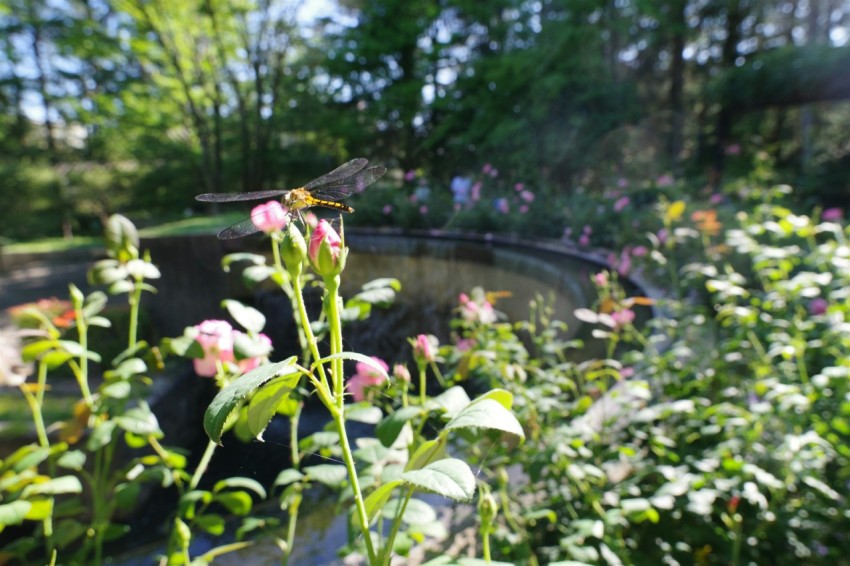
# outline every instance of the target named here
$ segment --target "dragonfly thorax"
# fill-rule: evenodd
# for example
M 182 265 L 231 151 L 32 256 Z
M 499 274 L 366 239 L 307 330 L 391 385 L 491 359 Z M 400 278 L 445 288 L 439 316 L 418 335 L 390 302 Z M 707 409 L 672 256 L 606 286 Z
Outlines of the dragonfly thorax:
M 290 210 L 296 210 L 314 205 L 313 199 L 308 191 L 302 188 L 297 188 L 289 191 L 283 198 L 283 205 Z

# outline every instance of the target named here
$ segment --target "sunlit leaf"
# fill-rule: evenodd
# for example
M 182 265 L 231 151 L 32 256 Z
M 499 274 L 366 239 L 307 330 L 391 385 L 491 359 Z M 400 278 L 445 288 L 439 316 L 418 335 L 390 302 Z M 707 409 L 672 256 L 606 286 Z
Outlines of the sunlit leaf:
M 435 493 L 457 501 L 471 501 L 475 491 L 475 478 L 469 466 L 463 461 L 452 458 L 435 461 L 422 469 L 409 471 L 402 474 L 402 481 L 419 489 Z

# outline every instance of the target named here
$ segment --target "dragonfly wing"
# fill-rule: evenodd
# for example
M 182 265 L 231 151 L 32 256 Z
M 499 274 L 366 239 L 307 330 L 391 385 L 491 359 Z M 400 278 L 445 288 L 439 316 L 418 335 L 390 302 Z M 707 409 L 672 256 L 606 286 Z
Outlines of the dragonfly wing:
M 273 190 L 242 193 L 212 193 L 197 195 L 195 199 L 202 202 L 231 202 L 257 200 L 276 198 L 285 194 L 290 191 L 277 189 Z
M 328 173 L 307 183 L 303 188 L 308 190 L 337 181 L 344 179 L 353 175 L 365 167 L 368 162 L 366 158 L 356 158 L 340 166 Z
M 386 168 L 382 166 L 375 166 L 349 177 L 327 183 L 321 186 L 316 187 L 310 191 L 311 195 L 317 198 L 334 201 L 340 200 L 352 194 L 359 193 L 386 173 Z
M 261 230 L 256 226 L 251 218 L 247 218 L 221 231 L 218 235 L 218 239 L 225 240 L 234 239 L 253 234 Z

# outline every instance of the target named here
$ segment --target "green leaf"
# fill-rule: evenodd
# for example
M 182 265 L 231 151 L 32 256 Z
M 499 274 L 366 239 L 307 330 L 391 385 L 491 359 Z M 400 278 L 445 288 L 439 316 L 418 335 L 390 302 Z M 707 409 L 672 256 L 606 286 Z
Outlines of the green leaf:
M 112 379 L 116 378 L 121 379 L 128 379 L 133 376 L 141 374 L 148 370 L 147 366 L 143 360 L 139 358 L 134 357 L 125 360 L 118 365 L 115 369 L 104 372 L 104 376 L 108 379 Z
M 221 263 L 222 267 L 225 272 L 229 272 L 232 264 L 238 262 L 248 262 L 257 265 L 264 265 L 266 260 L 263 255 L 241 252 L 239 253 L 235 253 L 229 254 L 223 257 Z
M 130 394 L 132 390 L 132 387 L 130 383 L 126 381 L 119 381 L 117 382 L 104 384 L 100 389 L 101 394 L 107 397 L 115 399 L 126 399 Z
M 275 378 L 266 383 L 254 393 L 250 400 L 247 412 L 247 423 L 250 434 L 259 440 L 262 440 L 262 434 L 275 415 L 281 403 L 287 400 L 300 381 L 301 373 L 295 373 Z
M 444 426 L 445 431 L 456 429 L 473 428 L 483 428 L 497 430 L 509 433 L 525 439 L 524 431 L 515 416 L 500 403 L 492 399 L 484 399 L 475 402 L 462 409 L 455 417 Z
M 138 256 L 139 240 L 138 232 L 135 226 L 130 220 L 123 216 L 118 214 L 114 214 L 108 218 L 104 230 L 104 235 L 106 246 L 110 256 L 122 260 L 128 260 Z
M 259 311 L 251 307 L 234 300 L 227 299 L 222 301 L 222 305 L 237 323 L 251 333 L 259 333 L 264 328 L 266 321 L 265 316 Z
M 139 435 L 153 435 L 159 438 L 164 434 L 161 431 L 156 417 L 147 404 L 142 404 L 138 406 L 128 410 L 121 415 L 115 417 L 113 420 L 121 429 Z
M 219 503 L 228 509 L 229 512 L 235 515 L 242 516 L 247 515 L 251 510 L 253 503 L 252 497 L 243 491 L 234 491 L 219 494 L 213 497 L 213 501 Z
M 449 458 L 433 462 L 422 469 L 405 472 L 401 477 L 404 482 L 418 489 L 438 494 L 457 501 L 466 502 L 471 500 L 475 491 L 475 478 L 469 466 L 463 461 L 453 458 Z
M 428 402 L 427 406 L 430 411 L 436 408 L 442 409 L 448 417 L 452 417 L 456 415 L 458 411 L 466 407 L 470 404 L 470 400 L 465 390 L 459 386 L 453 386 Z
M 375 520 L 381 513 L 386 504 L 389 500 L 394 489 L 403 483 L 400 479 L 383 484 L 365 498 L 365 506 L 368 519 L 368 524 L 372 525 Z M 359 526 L 359 518 L 355 513 L 355 519 Z
M 298 470 L 293 468 L 288 468 L 279 473 L 273 484 L 274 487 L 281 486 L 285 486 L 301 480 L 305 478 L 304 474 Z
M 94 291 L 85 298 L 84 304 L 82 310 L 83 316 L 88 319 L 100 313 L 105 307 L 108 301 L 107 295 L 101 291 Z
M 147 261 L 140 259 L 135 259 L 127 262 L 127 269 L 130 275 L 138 279 L 159 279 L 161 276 L 159 269 L 153 264 Z
M 225 522 L 224 518 L 217 514 L 206 514 L 196 518 L 195 523 L 204 531 L 215 536 L 219 536 L 223 534 L 225 530 Z
M 269 382 L 279 377 L 290 376 L 294 380 L 300 379 L 300 372 L 295 363 L 296 358 L 293 356 L 281 362 L 263 365 L 242 376 L 221 390 L 213 400 L 207 409 L 204 416 L 204 428 L 211 440 L 220 444 L 224 428 L 230 415 L 239 409 L 249 396 Z
M 383 445 L 389 447 L 394 443 L 404 426 L 404 424 L 422 414 L 422 409 L 418 407 L 410 406 L 403 407 L 387 416 L 376 428 L 375 433 L 377 437 Z
M 86 445 L 87 449 L 93 452 L 107 445 L 112 440 L 112 436 L 117 426 L 115 420 L 101 422 L 96 425 L 86 441 Z
M 25 519 L 35 521 L 41 521 L 51 516 L 54 510 L 54 498 L 50 497 L 47 498 L 31 500 L 32 506 L 27 513 Z
M 303 471 L 309 479 L 314 480 L 331 487 L 340 487 L 347 481 L 347 470 L 344 465 L 328 464 L 320 464 L 320 465 L 305 467 Z
M 70 493 L 82 493 L 82 485 L 79 479 L 75 476 L 62 476 L 40 483 L 33 483 L 29 485 L 23 490 L 22 495 L 26 498 L 35 495 L 50 495 Z
M 446 436 L 442 435 L 437 439 L 423 442 L 415 451 L 405 467 L 405 471 L 409 471 L 421 469 L 433 462 L 443 459 L 446 452 L 447 441 Z
M 0 504 L 0 525 L 4 526 L 21 524 L 24 520 L 25 517 L 32 507 L 32 502 L 19 500 L 6 504 Z
M 473 404 L 480 402 L 485 399 L 491 399 L 501 404 L 507 410 L 512 410 L 513 394 L 506 390 L 502 389 L 493 389 L 476 398 L 472 403 Z
M 32 467 L 36 466 L 47 459 L 50 455 L 50 448 L 38 447 L 31 445 L 26 445 L 15 451 L 12 455 L 8 457 L 5 463 L 7 467 L 11 467 L 16 472 L 20 472 Z
M 267 497 L 267 493 L 264 487 L 258 482 L 250 478 L 242 477 L 231 477 L 217 482 L 213 488 L 213 493 L 217 493 L 227 489 L 247 489 L 252 491 L 257 494 L 260 498 L 264 499 Z
M 376 424 L 380 421 L 383 414 L 381 410 L 370 403 L 364 402 L 348 404 L 345 407 L 345 415 L 346 421 L 354 421 L 369 424 Z
M 234 351 L 237 360 L 266 356 L 271 353 L 272 349 L 271 344 L 262 340 L 256 335 L 252 336 L 245 333 L 238 333 L 234 338 Z
M 196 338 L 188 333 L 191 328 L 187 328 L 183 336 L 172 338 L 164 338 L 161 343 L 162 350 L 167 353 L 169 352 L 181 357 L 196 359 L 204 358 L 205 354 L 201 345 L 197 342 Z
M 437 514 L 434 508 L 423 500 L 411 498 L 408 502 L 401 519 L 405 523 L 409 525 L 416 524 L 426 524 L 437 520 Z M 384 509 L 384 516 L 389 519 L 394 518 L 402 502 L 401 498 L 389 502 Z
M 86 453 L 80 450 L 73 450 L 65 453 L 60 456 L 57 461 L 57 465 L 64 468 L 78 471 L 82 469 L 86 459 Z

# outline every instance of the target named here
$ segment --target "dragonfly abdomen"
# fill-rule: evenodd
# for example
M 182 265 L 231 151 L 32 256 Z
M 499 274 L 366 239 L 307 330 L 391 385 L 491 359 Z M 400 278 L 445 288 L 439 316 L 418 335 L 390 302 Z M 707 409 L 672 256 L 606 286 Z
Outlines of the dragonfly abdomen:
M 308 190 L 299 188 L 291 191 L 284 200 L 284 205 L 291 210 L 298 210 L 304 208 L 315 206 L 319 206 L 344 211 L 349 213 L 353 212 L 353 208 L 341 202 L 337 201 L 328 200 L 312 196 Z

